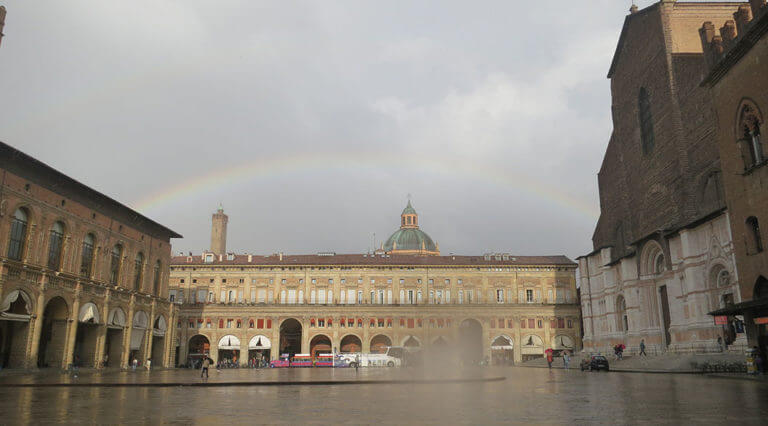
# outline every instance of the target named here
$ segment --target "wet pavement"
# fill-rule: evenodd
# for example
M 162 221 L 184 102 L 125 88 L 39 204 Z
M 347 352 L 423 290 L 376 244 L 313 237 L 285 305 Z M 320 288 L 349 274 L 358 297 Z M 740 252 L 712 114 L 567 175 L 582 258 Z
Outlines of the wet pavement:
M 20 375 L 4 373 L 0 380 L 0 410 L 3 424 L 80 423 L 120 423 L 233 424 L 278 423 L 410 424 L 567 423 L 711 423 L 765 424 L 768 413 L 768 382 L 678 374 L 599 373 L 531 368 L 485 368 L 462 373 L 446 372 L 431 374 L 409 369 L 362 369 L 357 373 L 349 369 L 243 370 L 212 371 L 209 382 L 367 380 L 397 380 L 414 378 L 477 377 L 507 377 L 502 381 L 451 384 L 367 383 L 346 385 L 225 387 L 112 387 L 14 388 L 2 385 L 21 382 L 54 383 L 71 379 L 55 374 Z M 163 381 L 167 383 L 199 381 L 198 371 L 180 370 L 176 371 L 81 374 L 77 381 L 127 382 Z

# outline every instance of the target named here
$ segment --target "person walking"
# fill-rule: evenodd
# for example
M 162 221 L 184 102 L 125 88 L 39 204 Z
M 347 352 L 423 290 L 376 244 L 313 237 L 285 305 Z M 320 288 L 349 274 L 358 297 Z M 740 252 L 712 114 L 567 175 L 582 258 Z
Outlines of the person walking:
M 552 367 L 553 359 L 553 352 L 551 349 L 547 349 L 546 353 L 546 357 L 549 369 L 553 368 Z
M 146 362 L 146 367 L 147 371 L 150 371 L 151 369 L 151 360 L 149 357 Z
M 132 361 L 132 370 L 135 371 L 138 365 L 138 361 L 135 357 Z
M 567 350 L 563 354 L 563 359 L 564 367 L 565 369 L 569 369 L 570 360 L 570 356 Z
M 202 362 L 201 373 L 201 377 L 202 379 L 204 374 L 206 379 L 210 376 L 208 371 L 210 364 L 210 358 L 206 357 L 205 358 Z
M 642 338 L 639 347 L 640 349 L 639 356 L 647 356 L 646 351 L 645 352 L 646 347 L 643 339 Z

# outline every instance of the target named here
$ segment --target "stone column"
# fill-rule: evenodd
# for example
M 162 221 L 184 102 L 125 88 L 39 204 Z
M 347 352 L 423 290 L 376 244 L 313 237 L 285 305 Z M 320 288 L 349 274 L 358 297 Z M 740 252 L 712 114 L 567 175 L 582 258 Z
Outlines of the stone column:
M 66 369 L 67 366 L 73 362 L 74 347 L 76 339 L 77 329 L 79 323 L 78 319 L 79 313 L 80 296 L 79 291 L 76 293 L 74 301 L 72 306 L 72 310 L 70 315 L 67 333 L 67 338 L 64 350 L 64 356 L 62 362 L 62 368 Z
M 44 325 L 44 311 L 45 307 L 44 302 L 45 298 L 44 297 L 44 282 L 37 299 L 35 316 L 30 323 L 30 330 L 29 334 L 31 335 L 30 349 L 24 364 L 26 369 L 36 368 L 39 351 L 39 347 L 42 329 Z
M 104 356 L 107 332 L 108 330 L 107 325 L 109 318 L 109 312 L 108 295 L 103 308 L 102 322 L 99 326 L 99 334 L 97 338 L 95 354 L 95 362 L 94 366 L 98 368 Z
M 129 308 L 126 320 L 127 324 L 124 330 L 123 337 L 122 356 L 121 354 L 120 367 L 123 369 L 127 369 L 130 365 L 131 360 L 129 359 L 130 355 L 131 333 L 132 335 L 133 327 L 134 304 L 135 302 L 132 295 L 129 302 Z
M 144 360 L 142 360 L 142 364 L 146 363 L 146 359 L 151 359 L 152 357 L 153 341 L 154 333 L 153 335 L 155 317 L 156 311 L 156 302 L 157 301 L 153 300 L 150 311 L 150 315 L 148 321 L 148 327 L 145 334 L 145 347 Z M 161 364 L 160 360 L 153 360 L 152 358 L 152 363 L 158 362 L 158 364 Z

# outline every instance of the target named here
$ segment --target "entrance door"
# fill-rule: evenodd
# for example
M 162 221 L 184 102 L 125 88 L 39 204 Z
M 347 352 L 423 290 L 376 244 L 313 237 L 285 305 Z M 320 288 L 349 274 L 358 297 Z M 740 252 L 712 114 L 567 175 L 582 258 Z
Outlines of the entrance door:
M 668 347 L 671 343 L 670 326 L 671 321 L 670 316 L 668 296 L 667 290 L 667 286 L 665 285 L 660 287 L 659 291 L 660 293 L 662 312 L 663 325 L 665 336 L 665 343 Z

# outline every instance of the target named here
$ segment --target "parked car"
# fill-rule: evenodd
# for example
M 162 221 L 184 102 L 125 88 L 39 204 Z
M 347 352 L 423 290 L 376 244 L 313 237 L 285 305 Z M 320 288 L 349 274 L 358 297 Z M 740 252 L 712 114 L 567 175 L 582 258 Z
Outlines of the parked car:
M 605 356 L 599 355 L 592 355 L 587 359 L 583 359 L 581 363 L 581 370 L 583 371 L 587 370 L 592 371 L 597 371 L 602 370 L 609 371 L 609 363 Z

